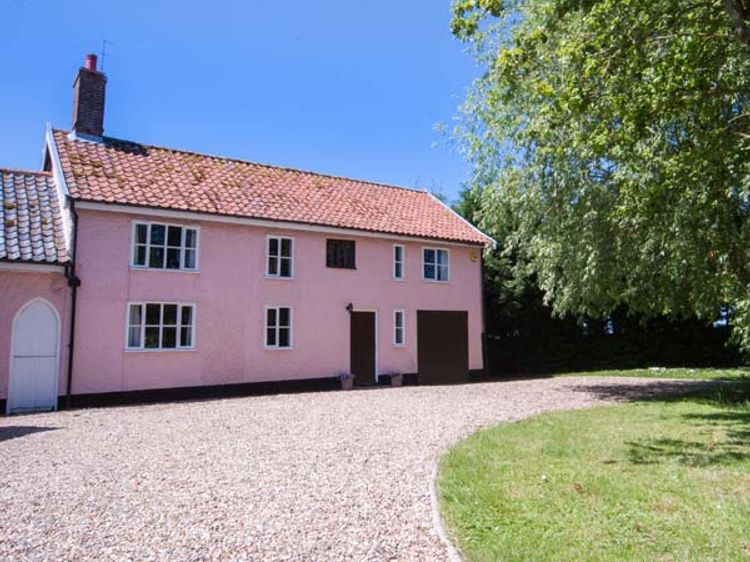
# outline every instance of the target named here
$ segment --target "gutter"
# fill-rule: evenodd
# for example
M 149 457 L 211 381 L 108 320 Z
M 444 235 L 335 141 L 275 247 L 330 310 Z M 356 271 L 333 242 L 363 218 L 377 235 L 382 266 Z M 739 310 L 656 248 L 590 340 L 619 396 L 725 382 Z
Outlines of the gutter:
M 71 409 L 71 404 L 72 382 L 73 368 L 76 318 L 77 302 L 77 289 L 82 284 L 76 273 L 77 241 L 79 216 L 76 211 L 73 199 L 69 197 L 69 209 L 73 220 L 72 229 L 71 262 L 66 267 L 66 276 L 71 292 L 71 306 L 69 332 L 66 392 L 65 405 L 66 409 Z

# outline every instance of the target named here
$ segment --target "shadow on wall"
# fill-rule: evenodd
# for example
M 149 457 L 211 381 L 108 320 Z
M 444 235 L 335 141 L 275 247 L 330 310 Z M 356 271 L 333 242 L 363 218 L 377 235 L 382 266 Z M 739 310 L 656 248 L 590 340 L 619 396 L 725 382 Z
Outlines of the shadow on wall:
M 59 429 L 58 427 L 19 426 L 9 426 L 7 427 L 0 427 L 0 442 L 23 437 L 37 433 L 52 431 Z

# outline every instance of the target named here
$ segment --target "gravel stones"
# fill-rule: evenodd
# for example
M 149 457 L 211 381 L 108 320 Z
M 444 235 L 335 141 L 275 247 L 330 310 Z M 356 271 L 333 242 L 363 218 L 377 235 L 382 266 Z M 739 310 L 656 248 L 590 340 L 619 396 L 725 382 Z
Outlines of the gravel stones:
M 278 395 L 72 411 L 0 419 L 0 560 L 308 560 L 445 560 L 447 552 L 433 529 L 429 485 L 435 461 L 449 446 L 481 427 L 524 418 L 544 411 L 582 407 L 655 393 L 678 391 L 706 383 L 605 378 L 556 378 L 443 387 L 380 388 L 356 391 Z

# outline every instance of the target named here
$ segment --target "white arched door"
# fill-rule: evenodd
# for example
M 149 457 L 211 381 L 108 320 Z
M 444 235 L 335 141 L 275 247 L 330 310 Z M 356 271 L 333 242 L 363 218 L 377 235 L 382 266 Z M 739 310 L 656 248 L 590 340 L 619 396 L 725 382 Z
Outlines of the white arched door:
M 55 410 L 57 402 L 57 390 L 59 354 L 60 323 L 58 314 L 52 305 L 44 299 L 35 299 L 22 307 L 13 320 L 9 392 L 7 404 L 7 412 Z

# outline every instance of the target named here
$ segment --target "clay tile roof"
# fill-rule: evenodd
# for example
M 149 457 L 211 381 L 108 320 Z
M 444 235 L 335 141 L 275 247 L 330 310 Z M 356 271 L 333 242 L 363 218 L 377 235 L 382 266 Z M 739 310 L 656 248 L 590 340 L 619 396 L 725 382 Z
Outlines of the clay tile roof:
M 67 185 L 72 197 L 79 200 L 150 207 L 327 226 L 475 244 L 485 244 L 491 241 L 426 192 L 351 179 L 134 143 L 105 137 L 101 143 L 71 138 L 67 132 L 56 130 L 54 135 Z
M 52 264 L 60 264 L 68 261 L 61 210 L 53 178 L 49 173 L 40 172 L 0 169 L 0 239 L 0 260 Z

